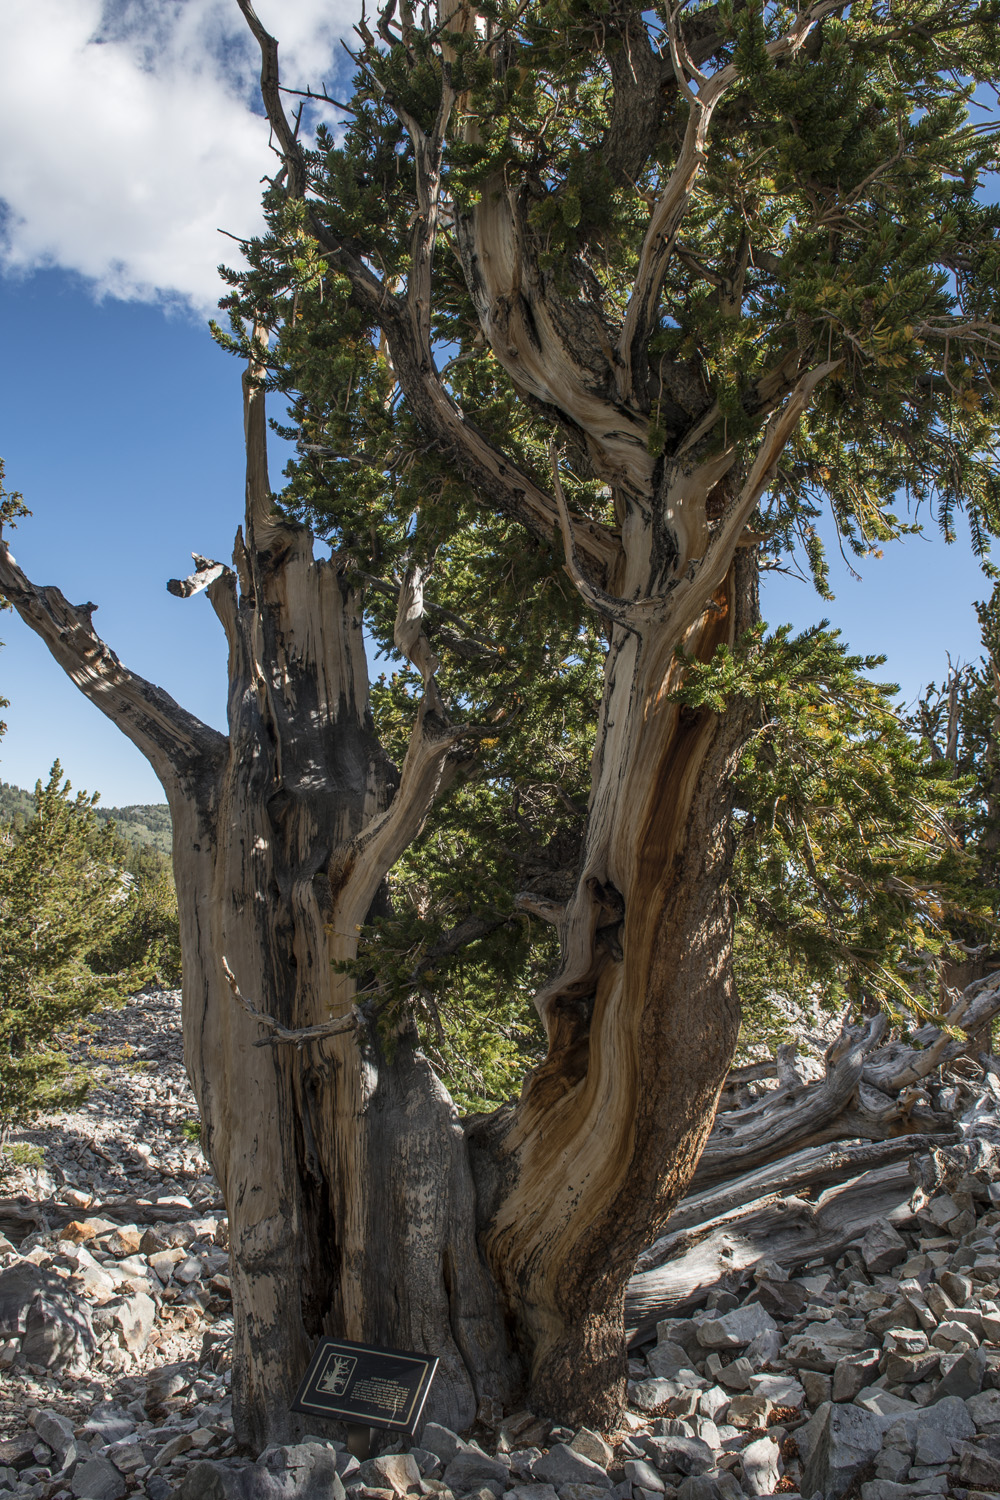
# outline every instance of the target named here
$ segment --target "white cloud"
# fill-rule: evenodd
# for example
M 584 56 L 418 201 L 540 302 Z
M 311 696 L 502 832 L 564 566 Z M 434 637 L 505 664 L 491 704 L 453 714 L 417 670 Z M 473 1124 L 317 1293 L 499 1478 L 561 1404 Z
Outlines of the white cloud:
M 247 235 L 260 226 L 260 177 L 274 169 L 266 124 L 254 110 L 259 57 L 234 0 L 45 0 L 5 0 L 0 28 L 0 195 L 0 267 L 10 275 L 52 265 L 79 273 L 102 295 L 145 300 L 183 299 L 200 311 L 214 306 L 222 290 L 215 269 L 220 260 L 237 260 L 239 251 L 216 231 Z M 349 32 L 357 11 L 353 0 L 263 0 L 256 8 L 263 22 L 279 38 L 283 80 L 294 86 L 318 82 L 338 65 L 338 38 Z

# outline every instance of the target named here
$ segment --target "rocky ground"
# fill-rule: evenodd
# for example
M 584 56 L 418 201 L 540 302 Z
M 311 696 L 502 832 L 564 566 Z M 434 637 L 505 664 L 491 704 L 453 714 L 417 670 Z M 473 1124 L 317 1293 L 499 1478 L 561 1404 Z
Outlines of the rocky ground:
M 201 1153 L 183 1128 L 196 1114 L 181 1065 L 177 993 L 140 996 L 104 1021 L 81 1051 L 99 1075 L 83 1109 L 15 1138 L 15 1147 L 42 1146 L 45 1165 L 24 1167 L 4 1184 L 0 1219 L 10 1238 L 0 1239 L 0 1491 L 37 1500 L 227 1500 L 402 1500 L 403 1495 L 483 1500 L 728 1500 L 771 1495 L 882 1500 L 943 1496 L 971 1500 L 1000 1495 L 1000 1219 L 995 1146 L 969 1140 L 916 1173 L 923 1186 L 889 1221 L 877 1223 L 834 1264 L 812 1263 L 793 1275 L 762 1259 L 737 1287 L 716 1287 L 690 1315 L 660 1321 L 654 1342 L 632 1350 L 629 1410 L 620 1432 L 559 1429 L 525 1411 L 463 1437 L 427 1423 L 417 1445 L 394 1443 L 364 1463 L 324 1436 L 268 1450 L 255 1462 L 235 1454 L 227 1379 L 231 1331 L 225 1218 Z

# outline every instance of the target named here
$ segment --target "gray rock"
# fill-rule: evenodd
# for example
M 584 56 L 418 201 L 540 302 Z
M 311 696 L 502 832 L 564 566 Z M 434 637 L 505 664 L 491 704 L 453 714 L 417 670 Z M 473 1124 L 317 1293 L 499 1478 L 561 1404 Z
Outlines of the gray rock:
M 336 1455 L 336 1467 L 338 1475 L 346 1486 L 349 1480 L 359 1472 L 360 1464 L 356 1456 L 346 1451 L 338 1451 Z M 429 1456 L 437 1467 L 435 1472 L 439 1473 L 441 1469 L 440 1460 L 434 1455 Z
M 916 1415 L 921 1409 L 915 1402 L 907 1400 L 878 1386 L 868 1386 L 855 1397 L 854 1405 L 862 1409 L 881 1416 L 893 1417 L 907 1415 Z
M 152 1298 L 138 1290 L 132 1295 L 121 1299 L 117 1307 L 114 1320 L 119 1330 L 121 1345 L 132 1353 L 140 1353 L 145 1350 L 154 1325 L 156 1308 Z
M 329 1444 L 318 1441 L 309 1441 L 299 1444 L 268 1447 L 255 1464 L 238 1465 L 210 1460 L 199 1460 L 187 1467 L 180 1485 L 173 1493 L 176 1500 L 346 1500 L 345 1490 L 336 1470 L 336 1452 Z M 153 1500 L 151 1480 L 145 1486 L 148 1496 Z
M 780 1477 L 780 1451 L 778 1443 L 770 1437 L 763 1437 L 749 1444 L 741 1456 L 744 1475 L 744 1488 L 750 1495 L 768 1496 L 774 1493 Z
M 420 1446 L 436 1455 L 444 1465 L 448 1465 L 458 1453 L 468 1447 L 455 1432 L 435 1422 L 429 1422 L 424 1426 L 419 1435 Z
M 922 1409 L 915 1421 L 916 1427 L 926 1429 L 931 1428 L 957 1441 L 975 1437 L 975 1424 L 964 1401 L 957 1397 L 947 1397 Z
M 0 1340 L 21 1336 L 21 1354 L 27 1362 L 55 1369 L 81 1370 L 88 1365 L 96 1349 L 96 1341 L 89 1309 L 69 1290 L 67 1282 L 53 1272 L 44 1270 L 29 1262 L 20 1261 L 0 1272 Z
M 148 1375 L 144 1402 L 147 1412 L 153 1412 L 164 1402 L 188 1389 L 196 1375 L 192 1365 L 181 1363 L 170 1363 L 154 1368 Z
M 569 1483 L 558 1487 L 558 1500 L 608 1500 L 613 1491 L 591 1484 Z
M 707 1319 L 699 1324 L 697 1334 L 699 1343 L 706 1349 L 715 1350 L 743 1348 L 761 1334 L 777 1331 L 777 1325 L 773 1317 L 758 1303 L 750 1303 L 725 1314 L 718 1319 Z
M 910 1385 L 925 1381 L 935 1374 L 940 1363 L 940 1354 L 934 1349 L 916 1353 L 906 1353 L 892 1352 L 887 1355 L 885 1369 L 887 1385 L 894 1386 L 903 1384 Z
M 914 1461 L 917 1465 L 927 1465 L 946 1464 L 951 1461 L 953 1447 L 951 1439 L 937 1428 L 921 1425 L 918 1421 L 916 1433 Z
M 586 1428 L 581 1428 L 568 1446 L 575 1452 L 607 1469 L 614 1459 L 614 1450 L 598 1433 Z
M 908 1476 L 913 1454 L 884 1446 L 878 1458 L 876 1465 L 876 1477 L 894 1482 L 902 1482 Z
M 870 1313 L 866 1319 L 866 1326 L 872 1337 L 872 1342 L 881 1340 L 883 1336 L 889 1329 L 908 1328 L 916 1330 L 920 1327 L 920 1320 L 912 1304 L 907 1300 L 903 1300 L 886 1307 L 882 1307 Z
M 982 1312 L 981 1318 L 983 1337 L 992 1342 L 1000 1342 L 1000 1313 Z
M 744 1500 L 744 1491 L 733 1474 L 726 1472 L 691 1476 L 684 1479 L 677 1490 L 677 1500 Z
M 698 1323 L 693 1318 L 667 1318 L 659 1321 L 656 1326 L 658 1342 L 676 1342 L 693 1354 L 697 1356 L 701 1349 L 697 1336 Z
M 734 1392 L 741 1392 L 749 1389 L 750 1380 L 755 1372 L 754 1366 L 748 1358 L 742 1356 L 720 1368 L 717 1376 L 719 1383 Z
M 832 1374 L 832 1401 L 837 1402 L 851 1401 L 877 1376 L 880 1357 L 878 1351 L 865 1351 L 853 1352 L 844 1356 L 837 1361 Z
M 114 1465 L 101 1455 L 96 1455 L 76 1466 L 70 1482 L 72 1493 L 79 1500 L 123 1500 L 127 1489 L 124 1477 Z
M 820 1333 L 805 1332 L 791 1338 L 785 1348 L 785 1357 L 788 1363 L 798 1370 L 811 1370 L 823 1373 L 832 1373 L 840 1359 L 844 1357 L 846 1351 L 839 1343 L 835 1343 Z
M 395 1495 L 401 1496 L 413 1491 L 420 1493 L 422 1476 L 416 1460 L 410 1453 L 382 1455 L 362 1462 L 359 1467 L 357 1478 L 368 1487 L 391 1489 Z M 460 1455 L 455 1462 L 462 1460 Z M 470 1490 L 476 1485 L 469 1485 Z
M 803 1465 L 807 1462 L 815 1447 L 825 1424 L 827 1413 L 830 1407 L 831 1403 L 827 1401 L 820 1404 L 813 1416 L 796 1430 L 796 1442 Z
M 629 1403 L 639 1411 L 650 1412 L 662 1406 L 680 1393 L 680 1388 L 676 1380 L 661 1378 L 652 1379 L 629 1384 Z
M 737 1395 L 731 1400 L 726 1412 L 726 1422 L 740 1429 L 751 1429 L 765 1426 L 773 1405 L 771 1399 L 759 1392 Z
M 47 1410 L 39 1410 L 33 1417 L 32 1424 L 39 1437 L 52 1451 L 57 1469 L 62 1470 L 75 1462 L 77 1457 L 77 1447 L 73 1424 L 65 1417 L 55 1411 Z
M 85 1423 L 83 1430 L 86 1441 L 94 1448 L 101 1448 L 130 1436 L 135 1432 L 136 1423 L 125 1411 L 110 1403 L 101 1403 L 92 1410 Z
M 511 1473 L 515 1479 L 523 1483 L 530 1483 L 532 1478 L 531 1469 L 533 1462 L 542 1456 L 542 1450 L 536 1447 L 512 1450 L 508 1455 L 511 1467 Z
M 577 1483 L 592 1484 L 608 1490 L 612 1487 L 612 1482 L 602 1466 L 562 1442 L 554 1446 L 531 1465 L 532 1478 L 553 1484 L 558 1489 L 561 1485 Z M 450 1467 L 445 1473 L 445 1482 L 450 1484 Z
M 722 1446 L 722 1440 L 719 1433 L 719 1429 L 714 1420 L 702 1416 L 694 1415 L 690 1420 L 694 1430 L 692 1435 L 703 1440 L 713 1452 L 718 1452 Z
M 682 1474 L 703 1474 L 714 1466 L 714 1455 L 708 1445 L 699 1438 L 675 1435 L 645 1437 L 641 1445 L 657 1467 L 666 1472 L 678 1471 Z
M 962 1355 L 938 1383 L 934 1390 L 932 1401 L 936 1403 L 946 1397 L 953 1396 L 960 1397 L 964 1400 L 979 1393 L 982 1389 L 986 1362 L 985 1355 L 977 1347 Z
M 946 1269 L 938 1277 L 939 1284 L 946 1295 L 956 1307 L 963 1307 L 972 1295 L 973 1291 L 973 1283 L 969 1277 Z
M 832 1380 L 830 1374 L 802 1368 L 797 1373 L 804 1390 L 807 1404 L 815 1411 L 822 1403 L 832 1399 Z
M 977 1429 L 981 1431 L 990 1430 L 995 1427 L 1000 1427 L 1000 1390 L 988 1389 L 966 1399 L 966 1407 Z
M 962 1445 L 958 1476 L 961 1483 L 1000 1493 L 1000 1458 L 995 1457 L 971 1444 Z
M 421 1476 L 425 1478 L 432 1478 L 439 1474 L 442 1468 L 441 1460 L 433 1453 L 419 1446 L 412 1446 L 409 1450 L 419 1469 Z M 338 1470 L 343 1478 L 343 1470 Z
M 890 1223 L 879 1219 L 871 1225 L 861 1241 L 860 1252 L 866 1268 L 871 1274 L 880 1274 L 889 1271 L 906 1259 L 908 1252 L 906 1244 Z
M 345 1491 L 337 1470 L 337 1453 L 327 1442 L 308 1440 L 298 1444 L 275 1445 L 265 1450 L 256 1463 L 244 1472 L 249 1490 L 248 1500 L 260 1495 L 270 1500 L 272 1496 L 294 1496 L 296 1500 L 345 1500 Z
M 633 1484 L 638 1485 L 645 1489 L 662 1493 L 665 1488 L 664 1480 L 657 1470 L 648 1462 L 644 1460 L 627 1460 L 624 1466 L 625 1477 Z
M 775 1406 L 801 1409 L 805 1401 L 805 1391 L 803 1385 L 792 1376 L 768 1373 L 752 1375 L 749 1380 L 750 1391 L 767 1396 Z
M 780 1281 L 769 1278 L 759 1281 L 756 1296 L 766 1311 L 778 1318 L 790 1319 L 798 1315 L 807 1303 L 807 1292 L 797 1281 Z
M 128 1438 L 107 1446 L 101 1454 L 116 1466 L 127 1477 L 146 1465 L 146 1457 L 138 1440 L 134 1438 Z
M 947 1350 L 964 1346 L 978 1347 L 981 1339 L 967 1323 L 953 1319 L 939 1324 L 932 1337 L 932 1343 L 937 1347 Z M 965 1312 L 964 1308 L 955 1311 Z
M 250 1494 L 252 1482 L 244 1477 L 256 1466 L 244 1465 L 240 1467 L 209 1460 L 199 1460 L 188 1466 L 179 1486 L 173 1492 L 175 1500 L 243 1500 Z M 150 1483 L 147 1479 L 145 1486 L 147 1494 L 152 1494 Z
M 463 1451 L 458 1452 L 446 1466 L 442 1477 L 444 1483 L 456 1493 L 466 1493 L 498 1482 L 504 1488 L 509 1480 L 509 1468 L 499 1461 L 469 1446 Z M 550 1482 L 558 1483 L 552 1473 L 537 1474 L 537 1470 L 533 1470 L 537 1477 Z M 362 1464 L 362 1475 L 366 1466 Z
M 693 1370 L 692 1358 L 683 1346 L 671 1341 L 661 1341 L 646 1355 L 646 1362 L 653 1376 L 670 1379 L 676 1377 L 681 1370 Z
M 916 1500 L 917 1493 L 911 1485 L 896 1482 L 886 1479 L 878 1479 L 864 1482 L 861 1487 L 861 1494 L 862 1500 Z
M 803 1468 L 802 1494 L 812 1496 L 818 1489 L 827 1500 L 839 1500 L 850 1487 L 857 1472 L 880 1452 L 885 1423 L 877 1414 L 854 1405 L 830 1405 L 823 1408 L 815 1443 Z
M 505 1500 L 558 1500 L 557 1492 L 552 1485 L 540 1483 L 518 1484 L 506 1492 Z

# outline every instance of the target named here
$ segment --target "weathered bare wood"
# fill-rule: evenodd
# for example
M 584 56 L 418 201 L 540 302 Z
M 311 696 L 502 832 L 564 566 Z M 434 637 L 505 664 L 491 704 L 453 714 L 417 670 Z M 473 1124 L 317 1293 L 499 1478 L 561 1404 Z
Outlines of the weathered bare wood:
M 415 1031 L 403 1022 L 387 1047 L 375 1013 L 357 1011 L 351 961 L 388 865 L 427 810 L 457 736 L 444 721 L 431 670 L 401 784 L 373 734 L 360 606 L 336 559 L 316 559 L 309 531 L 274 519 L 267 485 L 263 393 L 255 366 L 247 374 L 246 542 L 238 533 L 233 570 L 198 569 L 226 632 L 229 651 L 228 737 L 204 729 L 156 689 L 129 674 L 91 631 L 88 611 L 72 610 L 55 590 L 36 590 L 3 553 L 0 581 L 67 671 L 161 768 L 171 803 L 184 965 L 183 1019 L 185 1060 L 200 1110 L 203 1143 L 223 1193 L 229 1221 L 234 1323 L 233 1408 L 240 1441 L 255 1450 L 302 1430 L 289 1405 L 316 1337 L 327 1332 L 436 1353 L 441 1361 L 430 1413 L 457 1430 L 471 1425 L 480 1399 L 507 1401 L 521 1377 L 498 1294 L 477 1247 L 475 1195 L 467 1146 L 454 1106 L 418 1049 Z M 246 1009 L 234 1001 L 222 956 L 254 999 Z M 403 630 L 420 621 L 413 587 L 403 590 Z M 273 1040 L 309 1043 L 258 1046 L 262 1023 Z
M 146 1201 L 134 1196 L 95 1200 L 84 1209 L 69 1206 L 52 1198 L 33 1200 L 22 1198 L 0 1198 L 0 1231 L 17 1244 L 30 1233 L 56 1231 L 74 1221 L 96 1218 L 108 1219 L 120 1224 L 150 1224 L 186 1222 L 225 1210 L 224 1200 L 217 1198 L 190 1206 Z
M 956 1141 L 958 1133 L 951 1131 L 930 1136 L 920 1135 L 901 1136 L 889 1141 L 845 1141 L 832 1146 L 810 1147 L 700 1193 L 690 1194 L 681 1200 L 668 1221 L 666 1234 L 639 1257 L 636 1266 L 637 1274 L 653 1269 L 673 1257 L 679 1244 L 686 1243 L 686 1232 L 699 1226 L 714 1225 L 731 1214 L 740 1215 L 774 1200 L 807 1191 L 812 1198 L 818 1190 L 855 1177 L 864 1171 L 898 1161 L 909 1160 L 913 1154 Z
M 961 1035 L 953 1037 L 943 1028 L 925 1026 L 916 1035 L 922 1045 L 917 1049 L 902 1042 L 892 1042 L 866 1061 L 863 1072 L 865 1080 L 875 1087 L 891 1094 L 921 1082 L 942 1066 L 963 1054 L 968 1048 L 968 1035 L 988 1025 L 1000 1012 L 1000 975 L 992 974 L 968 987 L 945 1017 L 946 1026 L 960 1028 Z
M 483 501 L 515 519 L 548 542 L 558 521 L 554 500 L 517 462 L 496 446 L 463 413 L 444 384 L 433 357 L 422 344 L 418 321 L 413 319 L 408 299 L 402 298 L 348 247 L 332 239 L 327 227 L 310 211 L 310 227 L 331 263 L 349 277 L 357 299 L 384 335 L 395 375 L 421 425 L 445 453 L 449 454 Z M 249 0 L 237 1 L 259 46 L 262 58 L 261 95 L 287 174 L 289 195 L 297 199 L 305 194 L 307 176 L 304 154 L 282 105 L 279 81 L 277 40 L 264 29 Z M 578 546 L 598 577 L 606 577 L 613 569 L 621 550 L 617 538 L 599 522 L 581 518 L 576 525 Z
M 265 1029 L 266 1035 L 255 1041 L 254 1046 L 291 1044 L 300 1049 L 319 1041 L 340 1035 L 358 1026 L 362 1019 L 357 1010 L 334 1021 L 293 1029 L 283 1026 L 271 1016 L 254 1007 L 242 994 L 235 976 L 224 955 L 221 959 L 222 968 L 235 1000 L 249 1016 Z
M 20 569 L 5 542 L 0 539 L 0 594 L 9 601 L 27 625 L 44 641 L 51 654 L 78 687 L 147 757 L 173 804 L 182 792 L 203 802 L 227 750 L 225 737 L 201 722 L 158 687 L 128 669 L 93 629 L 91 617 L 94 605 L 73 607 L 56 587 L 36 587 Z
M 864 1027 L 847 1027 L 827 1053 L 825 1078 L 821 1082 L 795 1088 L 781 1087 L 748 1107 L 719 1114 L 691 1182 L 693 1188 L 703 1188 L 831 1137 L 825 1134 L 852 1101 L 862 1076 L 865 1057 L 879 1044 L 888 1029 L 885 1017 L 878 1015 Z M 856 1130 L 843 1135 L 863 1133 Z
M 788 1196 L 745 1213 L 733 1212 L 724 1223 L 686 1232 L 686 1245 L 675 1256 L 657 1268 L 632 1277 L 626 1291 L 625 1316 L 630 1342 L 641 1341 L 662 1317 L 680 1314 L 698 1304 L 712 1287 L 732 1283 L 761 1260 L 771 1260 L 790 1270 L 815 1258 L 834 1259 L 878 1219 L 897 1224 L 909 1221 L 913 1183 L 906 1161 L 896 1161 L 829 1188 L 814 1203 Z

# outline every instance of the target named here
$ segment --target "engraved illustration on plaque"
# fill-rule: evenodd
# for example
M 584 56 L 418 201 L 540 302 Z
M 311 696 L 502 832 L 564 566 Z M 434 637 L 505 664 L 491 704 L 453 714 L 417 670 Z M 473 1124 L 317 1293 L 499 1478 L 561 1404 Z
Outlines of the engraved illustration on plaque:
M 326 1337 L 317 1346 L 293 1404 L 293 1409 L 310 1415 L 411 1433 L 418 1424 L 438 1363 L 437 1357 L 410 1351 L 384 1349 Z
M 357 1364 L 357 1358 L 346 1356 L 337 1356 L 331 1362 L 319 1384 L 319 1389 L 332 1395 L 338 1396 L 344 1394 L 351 1376 Z

